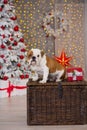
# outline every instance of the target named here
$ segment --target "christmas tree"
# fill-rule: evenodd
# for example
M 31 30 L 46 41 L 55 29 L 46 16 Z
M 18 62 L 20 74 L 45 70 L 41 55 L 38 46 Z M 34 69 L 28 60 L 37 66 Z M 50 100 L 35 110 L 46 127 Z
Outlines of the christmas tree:
M 27 68 L 28 66 L 27 62 L 26 61 L 26 45 L 24 44 L 24 40 L 23 35 L 20 31 L 19 25 L 17 23 L 17 16 L 15 14 L 15 10 L 14 6 L 12 2 L 12 0 L 0 0 L 0 79 L 5 80 L 13 78 L 22 79 L 28 78 L 29 77 L 29 73 Z

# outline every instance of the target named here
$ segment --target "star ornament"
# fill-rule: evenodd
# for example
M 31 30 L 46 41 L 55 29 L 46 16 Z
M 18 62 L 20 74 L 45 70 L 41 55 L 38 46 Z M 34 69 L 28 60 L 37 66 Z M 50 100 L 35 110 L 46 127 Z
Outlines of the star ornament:
M 73 57 L 67 57 L 65 52 L 63 51 L 62 50 L 60 57 L 54 56 L 55 59 L 61 64 L 65 67 L 68 66 L 72 65 L 69 63 L 72 58 Z

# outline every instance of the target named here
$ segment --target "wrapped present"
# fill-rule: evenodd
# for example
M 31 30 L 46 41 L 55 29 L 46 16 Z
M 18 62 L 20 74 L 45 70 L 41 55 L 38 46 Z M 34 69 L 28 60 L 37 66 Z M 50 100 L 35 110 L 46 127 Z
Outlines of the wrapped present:
M 80 68 L 68 68 L 67 71 L 67 80 L 70 81 L 82 81 L 83 79 L 83 72 L 82 68 L 78 67 Z
M 14 90 L 13 90 L 11 95 L 26 95 L 26 87 L 27 89 L 26 84 L 28 81 L 28 79 L 23 79 L 21 80 L 17 79 L 12 81 L 11 80 L 10 85 Z
M 7 97 L 8 97 L 7 89 L 5 88 L 8 88 L 8 80 L 4 81 L 5 80 L 0 80 L 0 98 Z
M 14 79 L 10 81 L 9 80 L 3 81 L 5 80 L 0 80 L 0 98 L 13 96 L 18 95 L 26 95 L 26 86 L 27 80 L 25 79 L 22 80 Z

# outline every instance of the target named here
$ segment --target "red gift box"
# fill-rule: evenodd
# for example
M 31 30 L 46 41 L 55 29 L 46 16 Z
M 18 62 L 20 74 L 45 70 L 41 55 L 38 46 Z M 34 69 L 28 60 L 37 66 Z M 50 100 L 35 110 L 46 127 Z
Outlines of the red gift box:
M 82 81 L 83 79 L 83 72 L 82 68 L 78 67 L 80 68 L 68 68 L 67 71 L 67 80 L 70 81 Z

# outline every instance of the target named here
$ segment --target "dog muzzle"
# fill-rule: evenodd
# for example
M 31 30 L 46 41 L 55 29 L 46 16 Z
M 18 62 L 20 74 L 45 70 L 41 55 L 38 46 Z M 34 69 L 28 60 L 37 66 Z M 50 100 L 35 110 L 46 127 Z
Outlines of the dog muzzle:
M 31 65 L 36 65 L 36 58 L 37 57 L 33 56 L 31 61 Z

